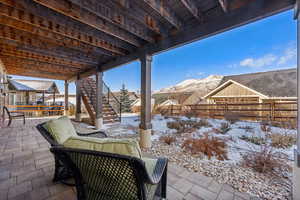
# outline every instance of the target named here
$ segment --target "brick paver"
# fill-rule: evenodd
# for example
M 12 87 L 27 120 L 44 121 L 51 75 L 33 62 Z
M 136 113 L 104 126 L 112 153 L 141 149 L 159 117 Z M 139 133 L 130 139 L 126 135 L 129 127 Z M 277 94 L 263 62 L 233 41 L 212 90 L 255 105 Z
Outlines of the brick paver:
M 60 184 L 53 184 L 52 179 L 54 171 L 54 160 L 52 155 L 49 151 L 49 146 L 45 139 L 41 136 L 34 127 L 43 120 L 32 120 L 28 119 L 24 127 L 20 121 L 13 121 L 11 128 L 4 128 L 0 129 L 0 200 L 14 200 L 21 199 L 36 200 L 44 200 L 76 199 L 75 190 L 74 188 Z M 249 195 L 237 192 L 229 185 L 223 185 L 218 183 L 211 178 L 200 174 L 190 172 L 185 169 L 170 163 L 168 171 L 168 200 L 224 200 L 245 200 L 250 199 Z

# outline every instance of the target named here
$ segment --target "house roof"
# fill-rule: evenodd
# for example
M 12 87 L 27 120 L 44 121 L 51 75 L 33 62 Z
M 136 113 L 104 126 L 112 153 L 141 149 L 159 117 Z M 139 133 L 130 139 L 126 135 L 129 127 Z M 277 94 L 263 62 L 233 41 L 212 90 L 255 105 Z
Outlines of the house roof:
M 40 92 L 53 93 L 55 90 L 55 93 L 59 93 L 58 87 L 57 87 L 55 82 L 54 81 L 36 80 L 26 80 L 14 79 L 10 79 L 8 80 L 9 84 L 9 89 L 13 90 L 22 91 L 31 91 Z
M 235 82 L 255 91 L 259 94 L 269 97 L 297 97 L 297 69 L 287 69 L 285 70 L 280 70 L 264 72 L 245 74 L 239 75 L 225 76 L 222 80 L 217 88 L 204 97 L 207 97 L 222 89 L 226 86 L 226 83 Z
M 178 105 L 178 103 L 179 105 L 178 100 L 174 99 L 169 99 L 165 101 L 162 103 L 158 105 L 161 106 L 165 106 L 174 105 Z

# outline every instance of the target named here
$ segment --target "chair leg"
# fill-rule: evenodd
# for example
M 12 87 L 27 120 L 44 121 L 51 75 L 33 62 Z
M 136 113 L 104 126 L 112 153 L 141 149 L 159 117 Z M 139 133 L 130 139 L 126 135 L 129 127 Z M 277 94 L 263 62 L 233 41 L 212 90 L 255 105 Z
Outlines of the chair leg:
M 9 118 L 8 127 L 11 125 L 12 119 L 13 118 Z
M 163 175 L 162 174 L 161 185 L 161 198 L 162 198 L 166 199 L 167 197 L 167 174 L 168 168 L 168 164 L 167 162 Z
M 25 126 L 25 116 L 23 116 L 23 123 Z

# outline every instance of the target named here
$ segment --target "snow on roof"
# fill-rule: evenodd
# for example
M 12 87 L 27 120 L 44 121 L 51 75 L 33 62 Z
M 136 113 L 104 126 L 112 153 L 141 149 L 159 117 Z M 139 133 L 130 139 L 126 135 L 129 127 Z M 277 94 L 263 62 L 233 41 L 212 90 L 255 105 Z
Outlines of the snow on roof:
M 161 106 L 165 106 L 174 105 L 178 105 L 179 104 L 177 100 L 173 99 L 169 99 L 165 101 L 162 103 L 158 105 Z
M 131 104 L 132 108 L 134 106 L 141 106 L 141 99 L 139 98 L 137 99 L 132 103 Z M 155 100 L 153 97 L 151 100 L 151 105 L 154 105 L 155 104 Z
M 54 92 L 59 93 L 59 91 L 54 81 L 36 80 L 25 80 L 13 79 L 9 79 L 8 81 L 10 85 L 8 86 L 14 90 L 23 91 L 42 91 L 50 93 Z

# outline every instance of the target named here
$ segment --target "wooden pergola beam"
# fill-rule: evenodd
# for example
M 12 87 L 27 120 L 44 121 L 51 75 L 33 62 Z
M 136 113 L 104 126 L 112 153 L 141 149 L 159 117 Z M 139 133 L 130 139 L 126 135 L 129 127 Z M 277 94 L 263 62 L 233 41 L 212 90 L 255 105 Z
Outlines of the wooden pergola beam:
M 167 4 L 165 0 L 143 0 L 136 0 L 137 4 L 138 2 L 142 2 L 146 7 L 145 10 L 150 9 L 154 11 L 156 13 L 161 16 L 161 18 L 168 22 L 170 24 L 174 27 L 178 29 L 180 29 L 181 28 L 183 23 L 182 22 L 177 16 L 175 13 Z
M 202 17 L 201 13 L 198 8 L 194 1 L 195 0 L 180 0 L 180 1 L 184 6 L 196 19 L 201 20 L 202 20 L 202 19 L 203 15 Z
M 70 2 L 67 3 L 69 4 L 63 3 L 62 4 L 60 0 L 32 0 L 35 2 L 55 11 L 56 12 L 66 16 L 86 25 L 92 27 L 97 30 L 112 36 L 119 40 L 125 41 L 126 42 L 137 47 L 141 46 L 143 44 L 141 40 L 135 36 L 122 29 L 108 23 L 104 20 L 90 12 L 86 10 L 85 10 L 78 6 L 73 4 Z
M 65 25 L 61 23 L 58 23 L 54 21 L 31 13 L 25 9 L 20 9 L 13 6 L 13 2 L 5 0 L 0 0 L 0 10 L 1 10 L 0 14 L 14 19 L 36 27 L 49 32 L 54 33 L 72 40 L 82 43 L 82 45 L 88 45 L 92 47 L 96 47 L 101 49 L 107 54 L 115 53 L 116 54 L 123 55 L 128 52 L 124 49 L 120 48 L 100 38 L 86 33 L 82 31 Z

